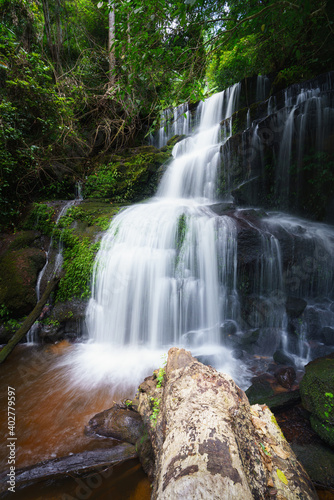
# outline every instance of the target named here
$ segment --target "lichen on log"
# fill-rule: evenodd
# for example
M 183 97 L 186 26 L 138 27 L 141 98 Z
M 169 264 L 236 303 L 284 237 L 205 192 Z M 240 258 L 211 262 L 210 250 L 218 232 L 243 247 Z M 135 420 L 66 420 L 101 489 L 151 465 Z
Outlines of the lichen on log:
M 304 469 L 299 463 L 277 424 L 275 418 L 267 406 L 250 405 L 245 394 L 230 377 L 200 363 L 183 349 L 172 348 L 169 352 L 164 383 L 160 388 L 149 379 L 139 387 L 139 411 L 147 427 L 152 444 L 155 460 L 152 491 L 152 499 L 166 500 L 189 499 L 263 499 L 272 498 L 292 500 L 306 500 L 318 498 L 313 486 Z M 155 402 L 160 400 L 158 415 Z

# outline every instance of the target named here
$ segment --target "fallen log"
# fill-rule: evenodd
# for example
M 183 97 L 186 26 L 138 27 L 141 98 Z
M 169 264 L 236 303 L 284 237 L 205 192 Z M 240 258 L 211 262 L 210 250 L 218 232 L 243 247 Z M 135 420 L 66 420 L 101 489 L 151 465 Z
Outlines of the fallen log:
M 169 352 L 164 383 L 161 388 L 161 377 L 149 377 L 140 387 L 138 411 L 142 416 L 150 437 L 154 454 L 154 472 L 151 477 L 153 483 L 151 500 L 205 499 L 216 500 L 246 500 L 275 498 L 282 500 L 309 500 L 318 498 L 311 481 L 289 446 L 268 407 L 264 405 L 251 406 L 245 394 L 230 377 L 200 363 L 183 349 L 172 348 Z
M 112 467 L 131 459 L 138 457 L 134 445 L 123 443 L 112 448 L 106 449 L 93 450 L 64 457 L 53 459 L 22 469 L 17 470 L 15 476 L 15 486 L 17 490 L 33 484 L 48 480 L 54 480 L 63 477 L 82 477 L 88 474 L 93 474 L 97 473 L 103 475 L 103 477 L 108 477 L 108 470 Z M 5 473 L 0 476 L 0 492 L 7 491 L 8 485 L 8 475 Z
M 9 342 L 1 349 L 0 354 L 0 364 L 5 361 L 8 356 L 14 348 L 23 338 L 28 332 L 32 326 L 39 317 L 42 312 L 42 310 L 49 297 L 51 293 L 55 288 L 59 282 L 63 275 L 61 273 L 60 275 L 51 279 L 46 288 L 41 298 L 37 303 L 35 307 L 25 320 L 22 325 L 13 336 Z

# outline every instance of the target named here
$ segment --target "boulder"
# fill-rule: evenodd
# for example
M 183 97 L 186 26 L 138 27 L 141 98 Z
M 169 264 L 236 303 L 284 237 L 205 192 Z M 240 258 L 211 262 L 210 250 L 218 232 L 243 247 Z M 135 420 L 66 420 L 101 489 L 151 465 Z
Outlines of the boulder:
M 295 364 L 293 357 L 288 354 L 282 349 L 277 349 L 273 355 L 273 357 L 274 361 L 279 364 L 284 365 L 294 366 Z
M 327 357 L 319 358 L 309 363 L 305 368 L 305 374 L 300 384 L 300 389 L 303 405 L 311 414 L 310 420 L 312 427 L 321 438 L 332 446 L 334 446 L 334 354 Z
M 0 304 L 5 305 L 12 317 L 19 318 L 29 313 L 36 305 L 37 299 L 35 288 L 39 271 L 41 270 L 44 265 L 46 260 L 45 254 L 41 249 L 28 247 L 12 250 L 8 250 L 2 257 L 0 261 Z
M 288 296 L 286 302 L 286 310 L 288 317 L 293 318 L 299 318 L 304 311 L 307 305 L 307 302 L 303 299 L 296 297 Z
M 144 434 L 143 422 L 140 416 L 137 412 L 126 407 L 115 404 L 110 408 L 95 415 L 89 422 L 85 429 L 85 434 L 89 435 L 94 434 L 112 438 L 117 440 L 135 444 L 140 437 Z
M 295 367 L 288 366 L 290 367 L 282 367 L 277 369 L 274 374 L 275 378 L 280 385 L 285 388 L 290 389 L 291 389 L 292 386 L 296 378 L 296 372 L 294 368 Z

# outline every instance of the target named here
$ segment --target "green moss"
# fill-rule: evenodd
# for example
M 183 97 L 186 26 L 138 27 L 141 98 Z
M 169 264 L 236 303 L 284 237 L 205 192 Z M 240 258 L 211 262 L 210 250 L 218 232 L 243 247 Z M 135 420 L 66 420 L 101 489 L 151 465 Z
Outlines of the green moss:
M 81 240 L 77 237 L 73 235 L 72 230 L 67 230 L 63 238 L 65 247 L 64 252 L 64 257 L 63 268 L 66 272 L 65 276 L 60 282 L 59 288 L 57 292 L 57 301 L 63 301 L 70 300 L 74 298 L 88 298 L 90 295 L 90 282 L 96 253 L 99 247 L 99 243 L 92 244 L 88 237 Z
M 165 151 L 158 150 L 152 146 L 143 146 L 136 148 L 132 148 L 125 151 L 120 155 L 114 155 L 110 157 L 108 162 L 97 166 L 93 172 L 87 178 L 84 187 L 84 197 L 102 199 L 108 198 L 116 203 L 128 202 L 141 200 L 153 195 L 155 192 L 159 178 L 158 171 L 161 165 L 167 161 L 170 157 L 171 146 Z
M 300 388 L 303 405 L 311 414 L 311 422 L 312 426 L 319 436 L 334 447 L 334 400 L 333 396 L 334 390 L 334 359 L 328 358 L 320 358 L 308 364 L 306 368 L 305 375 L 301 381 Z
M 38 230 L 43 234 L 50 236 L 55 226 L 55 209 L 52 207 L 44 203 L 34 203 L 29 213 L 22 226 L 22 228 L 27 230 L 32 229 Z
M 313 430 L 325 441 L 329 444 L 334 447 L 334 426 L 329 424 L 330 423 L 319 420 L 316 416 L 312 415 L 311 414 L 310 420 Z
M 29 231 L 21 231 L 15 234 L 14 240 L 12 242 L 9 247 L 9 250 L 17 250 L 28 247 L 33 245 L 37 238 L 38 238 L 39 234 L 32 230 L 27 230 Z
M 61 221 L 60 227 L 55 230 L 54 237 L 55 246 L 57 246 L 60 237 L 64 245 L 63 258 L 64 256 L 63 268 L 66 274 L 60 283 L 57 294 L 57 302 L 61 302 L 77 298 L 89 298 L 91 291 L 90 287 L 92 274 L 95 257 L 99 247 L 99 243 L 96 243 L 96 236 L 103 230 L 107 230 L 114 215 L 118 213 L 120 207 L 101 200 L 86 200 L 79 205 L 70 208 Z

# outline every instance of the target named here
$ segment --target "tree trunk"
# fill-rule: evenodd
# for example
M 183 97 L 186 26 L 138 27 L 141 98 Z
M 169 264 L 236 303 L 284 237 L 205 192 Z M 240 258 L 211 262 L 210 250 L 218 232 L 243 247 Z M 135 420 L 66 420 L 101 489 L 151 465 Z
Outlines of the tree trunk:
M 55 18 L 56 20 L 56 37 L 53 33 L 48 0 L 42 0 L 43 11 L 44 19 L 44 23 L 47 41 L 48 47 L 53 61 L 56 65 L 58 72 L 61 67 L 60 54 L 62 42 L 62 32 L 60 14 L 61 7 L 60 0 L 56 0 Z
M 108 43 L 109 65 L 109 79 L 110 85 L 113 85 L 115 81 L 115 51 L 114 47 L 115 37 L 115 6 L 112 0 L 108 0 L 109 10 L 109 30 Z
M 47 301 L 51 293 L 55 288 L 61 279 L 62 275 L 53 278 L 48 284 L 41 298 L 36 305 L 32 312 L 27 317 L 22 325 L 19 329 L 14 335 L 11 339 L 6 346 L 4 346 L 0 352 L 0 364 L 5 361 L 5 360 L 14 348 L 23 338 L 28 332 L 32 326 L 39 317 L 45 304 Z
M 99 474 L 103 480 L 109 477 L 113 474 L 113 467 L 138 457 L 134 446 L 126 443 L 121 443 L 109 449 L 89 450 L 84 452 L 64 457 L 48 460 L 35 465 L 20 469 L 15 470 L 15 477 L 16 489 L 20 489 L 34 484 L 38 485 L 42 481 L 55 481 L 61 478 L 91 477 L 95 474 Z M 0 493 L 7 491 L 8 487 L 8 473 L 6 472 L 0 475 Z M 64 493 L 60 498 L 74 498 Z M 79 495 L 75 498 L 89 498 L 86 496 L 81 496 Z
M 155 470 L 153 474 L 152 500 L 182 500 L 186 498 L 218 500 L 246 500 L 276 498 L 291 500 L 305 500 L 316 499 L 317 495 L 309 478 L 284 437 L 268 407 L 257 405 L 251 407 L 245 394 L 230 377 L 200 363 L 185 350 L 173 348 L 169 351 L 164 387 L 160 388 L 148 378 L 139 388 L 140 392 L 138 409 L 147 426 L 155 457 Z

